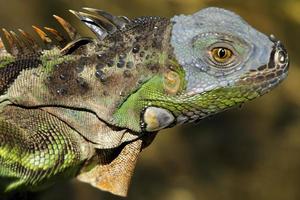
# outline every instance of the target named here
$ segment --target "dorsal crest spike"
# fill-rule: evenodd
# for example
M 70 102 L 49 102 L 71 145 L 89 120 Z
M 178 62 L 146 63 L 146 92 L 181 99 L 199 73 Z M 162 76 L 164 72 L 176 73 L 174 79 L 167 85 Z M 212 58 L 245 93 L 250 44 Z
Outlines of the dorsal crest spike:
M 47 45 L 51 43 L 52 43 L 52 41 L 50 37 L 40 28 L 36 26 L 33 25 L 32 27 L 34 30 L 45 44 Z
M 10 33 L 12 37 L 16 42 L 16 45 L 18 49 L 18 53 L 21 54 L 27 54 L 31 53 L 31 49 L 30 48 L 24 41 L 25 40 L 20 39 L 20 38 L 14 31 L 10 31 Z
M 125 22 L 130 23 L 131 21 L 128 17 L 124 16 L 119 16 L 119 18 L 120 18 L 125 21 Z
M 73 14 L 79 19 L 83 22 L 84 22 L 87 27 L 94 33 L 96 34 L 97 38 L 100 38 L 98 39 L 102 40 L 109 34 L 108 30 L 107 30 L 93 19 L 89 15 L 89 17 L 82 13 L 76 11 L 70 10 L 69 11 Z
M 88 43 L 92 41 L 92 39 L 83 38 L 71 24 L 61 17 L 54 14 L 53 16 L 66 32 L 68 36 L 67 37 L 56 29 L 48 27 L 41 28 L 37 26 L 31 26 L 45 45 L 47 50 L 56 47 L 63 50 L 60 52 L 68 54 L 79 47 Z M 102 40 L 108 36 L 112 35 L 118 31 L 122 31 L 130 21 L 127 17 L 119 16 L 115 16 L 109 13 L 102 10 L 92 8 L 88 8 L 84 7 L 83 9 L 89 12 L 86 13 L 71 10 L 69 11 L 78 18 L 96 35 L 99 40 Z M 34 53 L 41 52 L 44 46 L 40 46 L 38 42 L 28 33 L 21 29 L 18 29 L 18 33 L 11 31 L 7 31 L 6 29 L 2 29 L 4 37 L 0 41 L 0 49 L 2 52 L 6 52 L 16 56 L 23 54 Z
M 3 49 L 4 47 L 4 45 L 1 38 L 0 39 L 0 49 Z
M 57 16 L 58 15 L 53 15 L 53 16 L 64 29 L 67 33 L 70 39 L 73 40 L 80 38 L 80 36 L 75 28 L 68 22 L 61 17 Z
M 3 54 L 7 54 L 7 52 L 1 37 L 0 38 L 0 55 Z
M 13 41 L 15 45 L 18 50 L 18 53 L 22 53 L 22 51 L 20 50 L 22 50 L 20 41 L 19 40 L 15 32 L 13 31 L 9 31 L 10 34 Z
M 6 39 L 8 43 L 9 48 L 5 50 L 7 50 L 10 53 L 15 56 L 18 55 L 19 51 L 18 53 L 18 48 L 16 42 L 10 33 L 4 28 L 2 30 Z
M 98 16 L 86 13 L 80 12 L 79 13 L 82 18 L 82 21 L 90 22 L 94 23 L 103 28 L 110 34 L 115 32 L 117 29 L 117 27 L 106 19 L 105 18 L 101 18 Z
M 24 38 L 25 42 L 26 43 L 28 44 L 33 51 L 33 52 L 37 52 L 41 50 L 40 46 L 37 44 L 35 40 L 30 34 L 25 31 L 21 29 L 18 29 L 18 31 L 22 34 L 20 35 Z
M 113 24 L 119 29 L 123 29 L 130 21 L 128 18 L 124 19 L 122 17 L 118 17 L 114 16 L 107 12 L 102 10 L 91 8 L 84 7 L 83 9 L 88 11 L 92 13 L 94 13 L 104 18 Z
M 49 32 L 49 33 L 53 35 L 54 39 L 58 42 L 61 47 L 63 47 L 69 42 L 66 39 L 60 32 L 53 28 L 45 27 L 44 28 L 45 30 Z

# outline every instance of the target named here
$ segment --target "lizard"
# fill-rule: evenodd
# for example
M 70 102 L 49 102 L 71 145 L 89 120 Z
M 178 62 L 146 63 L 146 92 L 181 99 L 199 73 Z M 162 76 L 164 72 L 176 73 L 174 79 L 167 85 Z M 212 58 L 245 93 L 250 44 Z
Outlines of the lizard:
M 43 44 L 41 44 L 28 33 L 21 29 L 16 32 L 2 29 L 3 36 L 0 42 L 0 187 L 2 194 L 17 191 L 37 191 L 50 186 L 61 180 L 67 180 L 75 177 L 96 187 L 117 195 L 126 196 L 132 175 L 140 152 L 150 144 L 160 130 L 187 123 L 196 122 L 204 118 L 240 105 L 267 93 L 277 86 L 287 77 L 289 66 L 289 56 L 283 44 L 272 35 L 268 36 L 255 29 L 237 14 L 221 8 L 212 7 L 203 9 L 191 15 L 179 15 L 172 18 L 158 17 L 140 17 L 132 19 L 122 16 L 114 16 L 102 10 L 91 8 L 83 8 L 86 12 L 70 11 L 94 33 L 95 37 L 84 37 L 66 20 L 56 15 L 54 17 L 64 29 L 64 33 L 48 27 L 33 27 Z

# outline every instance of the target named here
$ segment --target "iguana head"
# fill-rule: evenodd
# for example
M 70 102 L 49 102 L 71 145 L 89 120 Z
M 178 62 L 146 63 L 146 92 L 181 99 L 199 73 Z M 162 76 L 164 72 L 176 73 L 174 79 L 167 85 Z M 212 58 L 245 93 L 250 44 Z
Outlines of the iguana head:
M 212 91 L 216 89 L 225 88 L 247 87 L 251 90 L 255 91 L 259 96 L 268 91 L 282 81 L 287 75 L 289 61 L 287 53 L 281 42 L 276 40 L 273 36 L 268 37 L 253 28 L 237 15 L 227 10 L 216 8 L 209 8 L 201 11 L 190 16 L 177 16 L 172 19 L 174 23 L 171 42 L 177 59 L 184 69 L 186 73 L 187 87 L 187 93 L 191 95 L 199 94 Z
M 161 98 L 162 103 L 150 102 L 143 116 L 143 121 L 147 131 L 156 130 L 171 125 L 194 121 L 243 103 L 260 96 L 266 93 L 279 84 L 287 75 L 289 64 L 289 58 L 286 50 L 280 41 L 276 40 L 274 36 L 269 37 L 261 33 L 252 27 L 239 16 L 227 10 L 216 8 L 208 8 L 189 16 L 181 15 L 170 19 L 173 24 L 171 36 L 171 43 L 176 61 L 184 72 L 184 80 L 185 88 L 174 95 L 169 92 L 171 97 L 167 96 Z M 172 80 L 180 82 L 180 78 Z

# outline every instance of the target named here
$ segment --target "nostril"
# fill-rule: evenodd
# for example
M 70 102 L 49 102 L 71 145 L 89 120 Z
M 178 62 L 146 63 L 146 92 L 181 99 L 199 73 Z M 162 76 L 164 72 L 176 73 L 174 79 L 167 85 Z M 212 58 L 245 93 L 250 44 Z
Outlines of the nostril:
M 270 60 L 268 64 L 268 68 L 271 69 L 275 68 L 279 70 L 282 70 L 287 71 L 289 67 L 289 57 L 287 51 L 284 46 L 282 42 L 278 40 L 277 41 L 273 35 L 271 35 L 270 38 L 270 40 L 274 43 L 273 48 L 273 49 L 270 56 Z
M 285 52 L 282 50 L 278 50 L 275 55 L 275 61 L 276 63 L 285 64 L 287 63 L 287 56 L 286 52 Z
M 285 62 L 286 64 L 286 55 L 283 51 L 279 51 L 278 54 L 278 58 L 280 59 L 278 59 L 280 63 L 284 64 Z
M 281 41 L 277 40 L 278 41 L 274 42 L 274 60 L 275 64 L 280 65 L 282 67 L 286 67 L 289 63 L 289 59 L 287 51 Z

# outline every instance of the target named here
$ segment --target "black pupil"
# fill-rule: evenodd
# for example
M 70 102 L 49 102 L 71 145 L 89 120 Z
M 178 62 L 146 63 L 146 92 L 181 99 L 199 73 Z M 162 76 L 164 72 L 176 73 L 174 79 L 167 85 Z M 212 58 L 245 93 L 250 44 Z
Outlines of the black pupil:
M 219 52 L 218 53 L 220 58 L 224 58 L 226 55 L 226 50 L 223 48 L 219 49 Z

